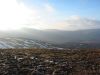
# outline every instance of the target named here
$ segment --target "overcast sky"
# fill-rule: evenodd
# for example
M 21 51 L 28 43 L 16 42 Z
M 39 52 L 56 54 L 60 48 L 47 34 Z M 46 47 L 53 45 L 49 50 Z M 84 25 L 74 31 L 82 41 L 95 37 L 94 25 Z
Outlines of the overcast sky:
M 68 30 L 72 30 L 89 29 L 100 28 L 100 0 L 0 0 L 0 30 L 13 29 L 21 28 L 25 27 L 29 27 L 39 29 L 53 29 Z

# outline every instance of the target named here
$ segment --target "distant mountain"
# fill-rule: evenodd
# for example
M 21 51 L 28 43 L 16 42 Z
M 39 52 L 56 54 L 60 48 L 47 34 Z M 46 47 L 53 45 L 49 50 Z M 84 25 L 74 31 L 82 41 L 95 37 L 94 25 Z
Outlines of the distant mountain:
M 48 43 L 58 46 L 63 47 L 63 46 L 67 47 L 68 47 L 69 44 L 70 46 L 74 44 L 76 45 L 74 46 L 79 46 L 81 45 L 82 47 L 82 43 L 83 44 L 87 45 L 85 46 L 89 45 L 87 46 L 91 45 L 89 46 L 95 45 L 100 46 L 100 29 L 89 29 L 85 30 L 69 31 L 55 30 L 51 29 L 53 30 L 38 30 L 30 28 L 22 28 L 24 29 L 13 31 L 0 31 L 0 38 L 18 38 L 16 39 L 20 38 L 26 38 L 27 40 L 30 39 L 35 40 L 33 39 L 40 41 L 47 43 Z M 26 42 L 22 39 L 20 39 L 24 42 Z M 8 39 L 11 40 L 13 39 Z M 17 39 L 16 42 L 18 41 Z M 31 46 L 34 47 L 36 46 Z M 60 45 L 64 45 L 62 46 Z
M 91 41 L 89 42 L 94 41 L 100 42 L 100 29 L 96 29 L 82 30 L 72 31 L 68 31 L 54 30 L 38 30 L 30 28 L 23 28 L 25 29 L 14 31 L 0 31 L 0 37 L 21 37 L 31 39 L 41 40 L 46 42 L 55 43 L 59 43 L 74 42 L 86 42 L 89 41 L 87 42 Z
M 89 41 L 87 42 L 91 41 L 89 42 L 93 41 L 100 42 L 100 29 L 96 29 L 82 30 L 72 31 L 68 31 L 54 30 L 46 30 L 40 31 L 42 30 L 35 30 L 30 29 L 26 30 L 23 30 L 27 32 L 27 34 L 31 34 L 29 35 L 30 37 L 28 38 L 32 37 L 30 38 L 35 38 L 39 40 L 46 41 L 53 43 L 60 43 L 58 44 L 69 42 L 85 42 Z

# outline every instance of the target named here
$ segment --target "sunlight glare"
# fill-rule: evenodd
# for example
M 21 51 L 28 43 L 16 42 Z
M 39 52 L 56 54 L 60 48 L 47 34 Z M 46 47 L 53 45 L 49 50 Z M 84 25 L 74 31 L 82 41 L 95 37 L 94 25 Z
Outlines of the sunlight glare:
M 18 3 L 17 0 L 0 0 L 0 30 L 4 30 L 17 29 L 24 27 L 25 23 L 26 25 L 30 19 L 31 15 L 33 15 L 34 14 L 32 10 L 31 10 L 26 7 L 25 6 L 23 3 Z

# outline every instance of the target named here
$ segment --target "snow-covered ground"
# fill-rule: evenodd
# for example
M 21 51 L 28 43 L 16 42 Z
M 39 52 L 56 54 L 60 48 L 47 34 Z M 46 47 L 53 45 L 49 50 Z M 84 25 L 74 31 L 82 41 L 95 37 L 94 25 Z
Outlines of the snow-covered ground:
M 57 48 L 53 46 L 51 46 L 53 45 L 49 43 L 36 40 L 23 38 L 0 38 L 0 48 L 4 49 L 9 48 L 50 48 L 48 49 L 53 48 Z

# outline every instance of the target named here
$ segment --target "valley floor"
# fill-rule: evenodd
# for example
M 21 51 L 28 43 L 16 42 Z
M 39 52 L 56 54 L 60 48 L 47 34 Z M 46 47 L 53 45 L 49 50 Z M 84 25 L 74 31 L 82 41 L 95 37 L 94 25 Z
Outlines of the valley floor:
M 52 49 L 54 50 L 46 49 L 0 49 L 0 75 L 100 75 L 100 49 L 87 49 L 83 50 L 85 49 L 76 50 L 72 49 L 74 50 L 58 50 Z

